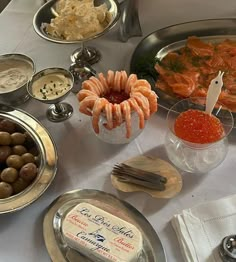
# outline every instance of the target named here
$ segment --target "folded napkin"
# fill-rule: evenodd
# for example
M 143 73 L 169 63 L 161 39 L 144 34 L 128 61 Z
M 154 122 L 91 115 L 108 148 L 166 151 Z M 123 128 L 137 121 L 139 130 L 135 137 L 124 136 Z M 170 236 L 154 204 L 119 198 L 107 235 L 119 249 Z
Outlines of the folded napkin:
M 225 236 L 236 234 L 236 194 L 222 199 L 205 203 L 189 209 L 183 210 L 182 213 L 174 216 L 171 222 L 177 236 L 184 259 L 188 262 L 222 262 L 218 252 L 218 247 Z

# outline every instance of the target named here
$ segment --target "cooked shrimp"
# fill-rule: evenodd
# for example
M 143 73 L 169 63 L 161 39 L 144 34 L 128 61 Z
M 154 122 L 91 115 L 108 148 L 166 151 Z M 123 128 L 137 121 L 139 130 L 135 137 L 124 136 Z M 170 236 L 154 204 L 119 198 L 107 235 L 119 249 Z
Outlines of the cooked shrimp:
M 93 109 L 95 101 L 99 98 L 95 95 L 92 96 L 88 96 L 86 97 L 80 102 L 79 109 L 80 112 L 90 116 L 92 116 L 92 113 L 91 113 Z
M 106 78 L 102 73 L 98 74 L 98 78 L 92 76 L 90 79 L 83 82 L 82 89 L 77 96 L 80 103 L 80 112 L 92 116 L 92 125 L 95 133 L 99 133 L 99 119 L 101 114 L 104 114 L 107 121 L 104 125 L 109 130 L 113 129 L 125 122 L 126 130 L 126 137 L 130 139 L 131 133 L 131 116 L 132 112 L 137 112 L 139 119 L 139 128 L 142 129 L 145 125 L 145 121 L 149 118 L 151 114 L 157 111 L 157 96 L 154 91 L 152 91 L 149 83 L 145 80 L 138 80 L 136 74 L 132 74 L 128 77 L 125 71 L 116 72 L 109 70 Z
M 131 89 L 131 88 L 135 83 L 137 80 L 137 75 L 135 74 L 131 74 L 128 78 L 125 88 L 125 92 L 128 94 L 130 93 Z
M 126 71 L 121 71 L 121 90 L 125 90 L 125 88 L 128 78 Z
M 117 71 L 115 73 L 114 81 L 114 85 L 113 90 L 119 92 L 121 91 L 121 72 Z
M 83 89 L 79 91 L 77 95 L 77 97 L 80 103 L 84 98 L 85 98 L 89 96 L 95 96 L 96 95 L 98 97 L 95 93 L 91 91 L 86 89 Z
M 107 99 L 103 98 L 99 98 L 95 101 L 93 109 L 92 122 L 93 128 L 95 132 L 95 133 L 99 133 L 99 121 L 100 115 L 103 109 L 105 108 L 106 104 L 108 104 L 109 103 Z
M 155 92 L 153 91 L 151 91 L 151 94 L 147 97 L 149 102 L 150 114 L 152 114 L 157 111 L 158 107 L 157 100 L 157 96 Z
M 135 92 L 140 92 L 143 96 L 147 97 L 148 101 L 149 101 L 150 113 L 151 114 L 157 111 L 157 97 L 156 93 L 147 87 L 146 86 L 142 86 L 138 85 L 136 87 L 136 84 L 135 84 L 132 89 L 131 94 Z
M 106 120 L 107 118 L 107 124 L 105 125 L 107 129 L 111 130 L 113 127 L 113 115 L 112 113 L 113 109 L 113 105 L 111 103 L 107 103 L 105 106 Z
M 114 104 L 113 108 L 115 121 L 115 126 L 120 126 L 122 124 L 123 120 L 121 109 L 121 108 L 120 104 Z
M 144 114 L 144 116 L 145 120 L 149 119 L 150 115 L 150 113 L 149 102 L 147 98 L 139 92 L 133 92 L 131 95 L 131 97 L 133 97 L 141 108 Z
M 84 80 L 86 81 L 83 81 L 82 85 L 82 89 L 90 90 L 91 91 L 99 96 L 100 95 L 100 91 L 98 87 L 96 85 L 95 86 L 93 82 L 89 80 Z
M 115 75 L 114 71 L 110 70 L 108 70 L 107 77 L 107 82 L 110 89 L 110 90 L 113 89 L 114 85 L 114 77 Z
M 137 103 L 135 99 L 136 98 L 131 97 L 133 98 L 129 98 L 128 101 L 132 109 L 134 109 L 137 113 L 139 117 L 139 128 L 142 129 L 144 128 L 145 124 L 144 118 L 144 114 L 143 112 Z
M 126 138 L 130 138 L 131 134 L 131 112 L 129 102 L 126 100 L 124 101 L 120 104 L 122 113 L 125 120 L 126 126 Z
M 101 96 L 103 96 L 105 93 L 105 89 L 99 79 L 93 76 L 88 79 L 96 86 L 100 93 L 98 94 Z
M 102 84 L 104 89 L 105 89 L 105 93 L 109 93 L 110 91 L 110 89 L 107 82 L 106 78 L 105 78 L 103 73 L 99 73 L 98 75 L 99 79 Z

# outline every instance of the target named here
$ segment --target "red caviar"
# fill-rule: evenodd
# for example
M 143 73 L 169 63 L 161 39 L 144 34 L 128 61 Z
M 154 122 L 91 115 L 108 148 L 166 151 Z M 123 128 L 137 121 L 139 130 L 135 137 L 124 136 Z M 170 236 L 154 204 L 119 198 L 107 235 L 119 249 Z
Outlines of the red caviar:
M 223 127 L 219 119 L 212 115 L 207 114 L 202 111 L 190 109 L 180 114 L 177 118 L 175 122 L 174 129 L 176 136 L 182 139 L 190 142 L 203 144 L 215 142 L 222 138 L 224 131 Z

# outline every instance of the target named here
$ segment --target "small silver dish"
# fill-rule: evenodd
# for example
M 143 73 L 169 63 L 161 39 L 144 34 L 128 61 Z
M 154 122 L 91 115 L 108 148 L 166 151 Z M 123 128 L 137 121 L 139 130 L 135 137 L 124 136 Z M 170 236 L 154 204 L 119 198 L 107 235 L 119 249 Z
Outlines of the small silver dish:
M 16 106 L 22 104 L 28 100 L 30 96 L 29 95 L 26 87 L 28 82 L 32 76 L 35 72 L 35 66 L 33 60 L 29 57 L 23 54 L 12 53 L 14 54 L 6 54 L 0 56 L 0 102 L 8 105 L 12 105 Z M 15 80 L 10 77 L 10 74 L 15 75 L 16 70 L 20 70 L 24 74 L 25 71 L 25 78 L 26 76 L 27 80 L 23 81 L 19 86 L 14 83 Z M 8 91 L 3 90 L 3 86 L 9 88 L 9 84 L 13 84 L 16 85 L 15 88 Z M 28 69 L 28 74 L 26 71 Z
M 56 174 L 57 168 L 57 161 L 58 157 L 55 144 L 48 132 L 42 124 L 32 116 L 24 111 L 6 105 L 0 104 L 0 119 L 7 119 L 17 124 L 29 134 L 35 143 L 37 147 L 39 154 L 39 169 L 38 174 L 33 183 L 21 192 L 10 197 L 4 199 L 0 199 L 0 214 L 9 213 L 14 212 L 20 210 L 29 205 L 38 199 L 45 191 L 50 185 L 54 178 Z
M 65 102 L 62 102 L 70 92 L 73 86 L 74 82 L 74 78 L 72 74 L 68 70 L 61 68 L 48 68 L 42 70 L 34 75 L 31 80 L 28 84 L 27 89 L 28 92 L 31 97 L 39 101 L 47 104 L 51 104 L 47 111 L 47 116 L 50 121 L 54 122 L 58 122 L 63 121 L 67 119 L 72 116 L 73 111 L 73 107 L 69 104 Z M 46 81 L 46 77 L 51 77 L 50 79 L 54 76 L 62 76 L 66 80 L 68 80 L 68 82 L 58 84 L 59 79 L 55 84 L 52 80 L 47 80 Z M 41 93 L 45 94 L 45 96 L 36 96 L 34 90 L 36 83 L 41 79 L 45 79 L 41 83 L 42 85 L 37 87 Z M 50 92 L 52 92 L 57 95 L 53 97 L 49 96 Z M 44 90 L 45 87 L 45 92 Z

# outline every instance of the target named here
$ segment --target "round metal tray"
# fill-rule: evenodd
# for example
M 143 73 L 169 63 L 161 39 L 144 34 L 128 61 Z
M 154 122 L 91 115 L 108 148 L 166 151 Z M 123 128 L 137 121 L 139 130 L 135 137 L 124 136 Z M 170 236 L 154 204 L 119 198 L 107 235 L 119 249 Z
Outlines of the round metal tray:
M 44 239 L 47 249 L 52 261 L 59 262 L 63 262 L 68 261 L 72 262 L 76 261 L 91 262 L 90 258 L 86 258 L 76 251 L 70 248 L 64 240 L 61 231 L 62 222 L 67 213 L 75 206 L 80 203 L 83 202 L 89 203 L 98 207 L 134 225 L 139 229 L 143 237 L 143 253 L 145 258 L 141 262 L 166 262 L 166 258 L 164 250 L 160 240 L 153 228 L 143 215 L 132 206 L 126 202 L 118 199 L 117 197 L 102 191 L 86 189 L 80 189 L 65 193 L 56 199 L 50 206 L 45 216 L 43 226 Z
M 56 174 L 57 168 L 57 161 L 58 157 L 55 145 L 50 135 L 47 130 L 43 127 L 41 123 L 33 117 L 27 113 L 19 109 L 0 104 L 0 118 L 4 118 L 16 123 L 24 129 L 32 138 L 36 144 L 40 153 L 40 160 L 39 173 L 36 178 L 34 182 L 23 191 L 17 194 L 5 199 L 0 199 L 0 214 L 13 212 L 21 209 L 27 206 L 39 198 L 45 191 L 49 186 L 53 180 Z

